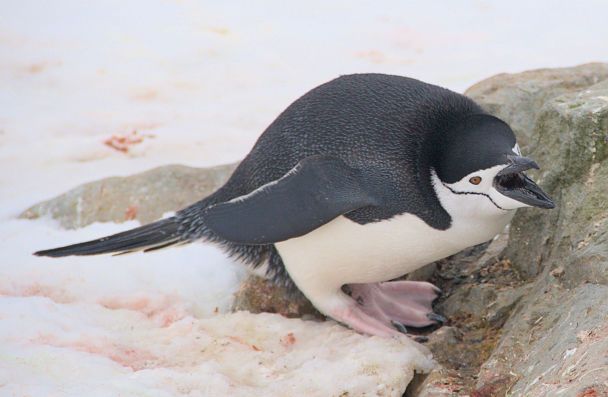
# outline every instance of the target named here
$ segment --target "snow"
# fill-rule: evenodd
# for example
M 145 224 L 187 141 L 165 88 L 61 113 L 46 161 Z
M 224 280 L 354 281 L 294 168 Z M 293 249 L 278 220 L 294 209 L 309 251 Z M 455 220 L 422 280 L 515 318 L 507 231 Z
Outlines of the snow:
M 267 352 L 247 351 L 238 356 L 242 372 L 218 352 L 196 355 L 198 345 L 213 346 L 233 334 L 246 339 L 252 335 L 240 333 L 238 321 L 278 324 L 278 334 L 295 327 L 312 339 L 322 325 L 226 313 L 244 271 L 215 248 L 199 244 L 148 255 L 53 259 L 30 256 L 32 251 L 124 230 L 137 224 L 96 224 L 74 231 L 61 230 L 51 219 L 31 221 L 15 219 L 22 210 L 79 184 L 110 175 L 127 175 L 170 162 L 202 167 L 241 159 L 267 124 L 289 103 L 314 86 L 344 73 L 378 72 L 408 75 L 461 91 L 474 82 L 497 73 L 606 60 L 608 28 L 604 21 L 608 6 L 602 0 L 577 2 L 576 7 L 548 0 L 499 2 L 472 0 L 447 3 L 420 1 L 330 1 L 282 2 L 277 0 L 228 2 L 151 0 L 88 2 L 57 0 L 50 3 L 23 0 L 0 3 L 0 314 L 0 395 L 235 395 L 235 384 L 255 395 L 255 387 L 269 388 L 268 395 L 302 376 L 301 387 L 313 376 L 361 381 L 349 361 L 306 361 L 306 349 L 295 355 L 278 349 L 270 332 L 259 342 L 274 349 L 265 359 L 286 364 L 292 371 L 275 378 L 275 364 L 262 365 L 264 372 L 254 364 Z M 429 364 L 409 346 L 391 359 L 403 372 Z M 123 153 L 103 143 L 114 136 L 126 136 L 135 131 L 143 139 Z M 370 358 L 383 342 L 336 330 L 331 333 L 366 348 Z M 230 350 L 239 346 L 229 341 Z
M 400 395 L 412 376 L 414 368 L 430 369 L 433 362 L 408 339 L 394 340 L 358 335 L 332 322 L 317 323 L 284 318 L 275 314 L 254 315 L 244 312 L 201 319 L 186 317 L 159 329 L 145 312 L 135 316 L 124 310 L 79 304 L 60 305 L 45 297 L 36 297 L 26 302 L 17 298 L 10 298 L 2 320 L 6 325 L 0 332 L 3 339 L 11 341 L 15 331 L 19 331 L 19 339 L 29 341 L 27 345 L 6 344 L 0 345 L 0 354 L 9 371 L 0 375 L 0 384 L 8 385 L 4 391 L 16 395 L 30 395 L 56 389 L 61 396 L 101 395 L 140 396 L 171 396 L 180 395 L 203 396 L 278 396 L 293 395 L 330 396 L 338 390 L 348 391 L 352 395 L 361 395 L 365 392 L 377 391 L 378 395 Z M 24 319 L 23 311 L 33 314 Z
M 195 244 L 172 250 L 160 251 L 153 255 L 134 254 L 119 256 L 70 257 L 62 259 L 42 258 L 31 255 L 32 250 L 45 246 L 49 247 L 81 240 L 88 240 L 137 226 L 139 222 L 131 221 L 118 225 L 107 223 L 96 223 L 77 230 L 63 230 L 58 228 L 55 222 L 45 219 L 35 222 L 11 219 L 5 222 L 0 232 L 4 260 L 0 269 L 0 296 L 27 297 L 44 296 L 56 302 L 65 304 L 80 303 L 94 304 L 107 307 L 120 305 L 149 313 L 161 323 L 168 317 L 181 317 L 188 315 L 203 317 L 212 315 L 216 311 L 227 311 L 231 303 L 230 292 L 234 290 L 243 272 L 243 268 L 225 257 L 221 251 L 214 246 Z

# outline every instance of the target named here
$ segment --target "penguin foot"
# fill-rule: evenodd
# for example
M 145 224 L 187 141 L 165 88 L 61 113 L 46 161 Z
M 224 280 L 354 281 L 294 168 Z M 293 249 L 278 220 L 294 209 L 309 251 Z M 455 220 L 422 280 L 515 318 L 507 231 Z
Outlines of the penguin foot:
M 347 289 L 351 297 L 365 314 L 388 326 L 394 328 L 403 333 L 406 326 L 423 327 L 435 324 L 442 324 L 446 321 L 444 317 L 433 312 L 431 303 L 439 296 L 440 290 L 429 282 L 404 281 L 363 284 L 349 284 Z
M 403 336 L 406 331 L 404 325 L 402 330 L 398 330 L 371 316 L 364 312 L 356 303 L 351 301 L 347 303 L 339 310 L 331 311 L 329 314 L 333 319 L 342 323 L 348 326 L 355 331 L 366 334 L 384 337 L 394 337 L 398 338 Z M 344 298 L 348 298 L 345 294 Z
M 431 313 L 427 313 L 427 318 L 437 323 L 442 325 L 446 323 L 447 321 L 447 319 L 443 316 L 433 312 L 429 312 Z
M 400 332 L 404 334 L 408 334 L 408 331 L 406 327 L 402 323 L 392 320 L 391 319 L 391 324 Z

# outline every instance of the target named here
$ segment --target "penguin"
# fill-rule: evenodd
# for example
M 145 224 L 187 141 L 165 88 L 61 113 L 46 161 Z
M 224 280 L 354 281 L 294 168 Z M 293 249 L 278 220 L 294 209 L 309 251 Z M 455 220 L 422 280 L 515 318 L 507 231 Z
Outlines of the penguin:
M 342 76 L 314 88 L 287 107 L 265 130 L 249 153 L 221 188 L 171 217 L 96 240 L 35 252 L 37 256 L 60 257 L 74 255 L 118 254 L 139 251 L 148 252 L 171 246 L 202 240 L 220 245 L 229 255 L 255 268 L 266 265 L 266 274 L 272 280 L 304 294 L 320 312 L 361 333 L 386 337 L 400 336 L 409 327 L 423 327 L 446 321 L 431 308 L 440 291 L 431 282 L 394 280 L 422 266 L 493 238 L 509 223 L 518 207 L 555 208 L 552 200 L 524 171 L 540 168 L 532 159 L 522 156 L 510 125 L 486 112 L 470 98 L 441 87 L 410 78 L 383 74 L 356 74 Z

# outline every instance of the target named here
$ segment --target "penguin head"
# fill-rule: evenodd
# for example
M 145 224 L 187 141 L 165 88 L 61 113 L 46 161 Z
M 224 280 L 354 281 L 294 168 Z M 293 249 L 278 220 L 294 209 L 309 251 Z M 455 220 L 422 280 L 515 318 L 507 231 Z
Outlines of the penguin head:
M 440 182 L 448 190 L 446 194 L 463 195 L 471 205 L 481 212 L 502 212 L 530 206 L 550 209 L 556 207 L 551 198 L 523 171 L 540 168 L 533 160 L 522 156 L 514 134 L 509 125 L 497 118 L 486 114 L 476 114 L 466 118 L 455 126 L 445 132 L 436 160 L 434 170 Z

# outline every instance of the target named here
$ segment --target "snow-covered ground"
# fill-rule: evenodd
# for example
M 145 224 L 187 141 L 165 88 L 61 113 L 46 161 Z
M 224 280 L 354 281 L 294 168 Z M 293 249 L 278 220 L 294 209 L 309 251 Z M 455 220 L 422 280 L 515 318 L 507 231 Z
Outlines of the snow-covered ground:
M 53 260 L 29 255 L 35 250 L 115 232 L 134 225 L 95 224 L 76 231 L 60 230 L 52 220 L 24 221 L 15 216 L 30 205 L 82 183 L 110 175 L 127 175 L 162 164 L 177 163 L 200 166 L 236 161 L 246 153 L 260 133 L 284 107 L 307 90 L 338 75 L 355 72 L 380 72 L 407 75 L 462 91 L 476 81 L 496 73 L 608 60 L 608 5 L 604 0 L 575 2 L 537 1 L 463 1 L 446 2 L 414 1 L 232 1 L 228 2 L 149 0 L 87 2 L 62 0 L 50 2 L 22 0 L 0 2 L 0 395 L 87 395 L 74 380 L 74 372 L 92 381 L 81 383 L 101 390 L 100 395 L 159 395 L 135 377 L 123 376 L 130 368 L 117 370 L 115 364 L 133 359 L 144 345 L 170 340 L 173 324 L 212 316 L 226 310 L 243 271 L 213 247 L 198 245 L 147 255 Z M 142 140 L 125 153 L 103 143 L 114 135 L 129 135 L 135 131 Z M 136 325 L 139 336 L 164 335 L 135 343 L 119 330 Z M 181 394 L 195 393 L 186 387 Z M 180 388 L 167 387 L 168 394 Z

